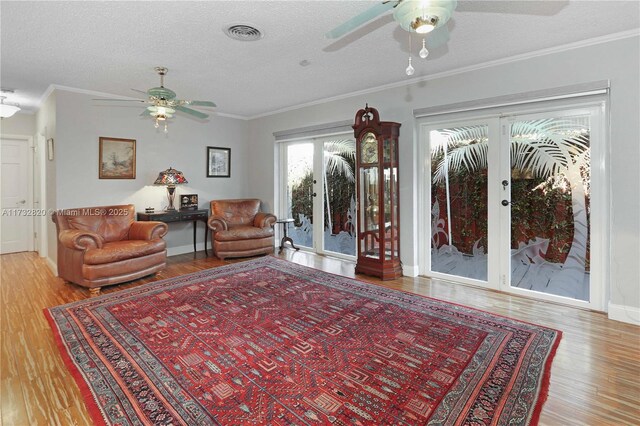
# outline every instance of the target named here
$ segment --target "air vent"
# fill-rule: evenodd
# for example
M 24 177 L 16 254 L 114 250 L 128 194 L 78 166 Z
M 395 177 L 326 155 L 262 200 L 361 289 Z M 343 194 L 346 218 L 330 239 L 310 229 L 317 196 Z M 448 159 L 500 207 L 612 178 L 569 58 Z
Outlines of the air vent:
M 263 34 L 256 28 L 246 24 L 236 24 L 228 27 L 224 31 L 229 37 L 235 40 L 244 41 L 256 41 L 262 38 Z

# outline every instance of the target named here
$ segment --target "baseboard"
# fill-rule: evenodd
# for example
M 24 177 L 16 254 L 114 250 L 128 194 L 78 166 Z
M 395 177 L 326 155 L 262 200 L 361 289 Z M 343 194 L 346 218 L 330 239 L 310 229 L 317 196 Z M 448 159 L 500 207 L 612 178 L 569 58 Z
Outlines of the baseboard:
M 419 274 L 419 270 L 418 266 L 408 265 L 402 265 L 402 267 L 403 275 L 409 277 L 417 277 Z
M 190 245 L 186 245 L 174 247 L 167 247 L 167 256 L 173 256 L 188 253 L 193 253 L 194 249 L 193 244 L 188 244 Z M 204 251 L 204 243 L 202 242 L 196 244 L 196 251 Z M 208 246 L 207 250 L 211 253 L 212 248 Z
M 46 257 L 46 261 L 47 265 L 55 276 L 58 276 L 57 265 L 50 257 Z
M 619 321 L 635 325 L 640 325 L 640 308 L 632 307 L 624 305 L 619 305 L 609 302 L 608 309 L 608 318 L 617 321 Z

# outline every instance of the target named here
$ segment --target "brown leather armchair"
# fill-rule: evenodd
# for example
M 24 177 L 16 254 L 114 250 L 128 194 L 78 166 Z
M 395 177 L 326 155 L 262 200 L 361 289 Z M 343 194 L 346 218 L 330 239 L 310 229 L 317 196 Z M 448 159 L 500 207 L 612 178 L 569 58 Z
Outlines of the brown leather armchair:
M 232 200 L 215 200 L 210 202 L 211 214 L 208 221 L 208 225 L 212 232 L 212 242 L 214 253 L 220 259 L 231 257 L 245 257 L 271 253 L 274 249 L 274 232 L 273 227 L 276 221 L 276 215 L 260 212 L 260 199 L 234 199 Z
M 160 222 L 135 222 L 135 208 L 132 204 L 111 206 L 67 209 L 53 213 L 52 219 L 56 226 L 58 238 L 58 257 L 57 261 L 58 275 L 65 280 L 88 288 L 91 296 L 98 295 L 101 287 L 133 280 L 157 272 L 166 266 L 166 243 L 162 238 L 167 232 L 167 224 Z

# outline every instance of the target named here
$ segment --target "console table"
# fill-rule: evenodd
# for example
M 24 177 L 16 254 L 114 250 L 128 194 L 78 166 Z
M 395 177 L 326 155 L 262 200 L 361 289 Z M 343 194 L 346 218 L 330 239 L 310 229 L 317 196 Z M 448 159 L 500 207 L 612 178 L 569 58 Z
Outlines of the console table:
M 154 213 L 149 213 L 137 212 L 137 221 L 158 221 L 166 223 L 179 222 L 193 222 L 193 237 L 194 253 L 196 250 L 196 236 L 197 222 L 200 221 L 204 222 L 205 226 L 205 233 L 204 240 L 205 254 L 208 255 L 207 246 L 207 235 L 209 211 L 205 209 L 206 210 L 197 210 L 181 211 L 177 210 L 173 211 L 165 211 Z

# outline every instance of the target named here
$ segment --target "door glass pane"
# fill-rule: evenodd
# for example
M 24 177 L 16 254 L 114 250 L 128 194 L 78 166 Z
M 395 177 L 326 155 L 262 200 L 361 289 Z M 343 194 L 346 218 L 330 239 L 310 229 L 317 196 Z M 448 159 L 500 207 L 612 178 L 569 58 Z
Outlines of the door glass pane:
M 323 183 L 324 193 L 324 225 L 323 246 L 324 250 L 352 256 L 356 256 L 356 222 L 355 179 L 354 173 L 355 163 L 355 140 L 351 139 L 325 141 L 323 145 L 324 169 Z
M 590 116 L 578 116 L 522 121 L 512 123 L 510 135 L 511 169 L 511 286 L 585 301 L 589 301 L 590 275 L 590 225 Z
M 474 125 L 473 126 L 455 127 L 433 130 L 429 133 L 431 161 L 431 270 L 452 275 L 486 281 L 487 277 L 487 195 L 488 125 Z
M 397 251 L 397 243 L 398 231 L 397 227 L 399 222 L 397 215 L 398 188 L 397 183 L 397 167 L 389 167 L 390 163 L 386 163 L 383 169 L 384 179 L 384 221 L 385 257 L 387 260 L 398 257 Z
M 313 178 L 313 163 L 314 143 L 297 143 L 286 146 L 287 165 L 286 184 L 287 203 L 286 208 L 289 216 L 295 220 L 294 224 L 289 226 L 288 230 L 288 234 L 293 240 L 295 245 L 312 248 L 313 246 Z
M 378 194 L 378 167 L 360 168 L 360 198 L 362 201 L 362 206 L 359 219 L 362 223 L 361 242 L 361 255 L 374 258 L 379 258 L 380 254 L 379 229 L 378 218 L 378 207 L 379 203 Z

